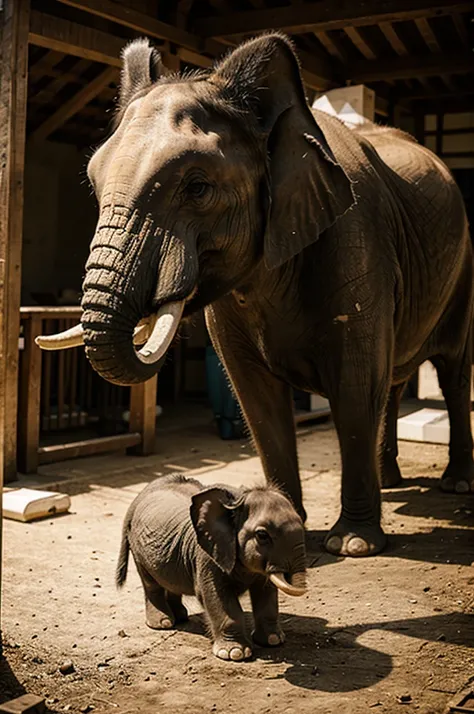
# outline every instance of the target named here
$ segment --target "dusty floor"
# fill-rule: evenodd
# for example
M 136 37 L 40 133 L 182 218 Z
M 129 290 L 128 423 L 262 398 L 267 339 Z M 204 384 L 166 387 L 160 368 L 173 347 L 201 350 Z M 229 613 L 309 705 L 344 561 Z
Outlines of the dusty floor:
M 322 552 L 321 538 L 338 513 L 340 471 L 336 437 L 331 423 L 300 430 L 299 446 L 309 530 L 310 595 L 296 599 L 279 596 L 287 644 L 279 650 L 257 650 L 254 662 L 226 663 L 213 658 L 195 602 L 190 623 L 176 632 L 157 633 L 145 627 L 141 588 L 133 565 L 124 591 L 115 592 L 114 571 L 122 519 L 134 495 L 154 476 L 176 470 L 193 471 L 204 481 L 253 482 L 262 477 L 259 462 L 246 442 L 220 442 L 211 426 L 190 423 L 179 433 L 161 425 L 158 437 L 159 455 L 145 459 L 115 456 L 69 462 L 42 469 L 42 484 L 55 484 L 72 494 L 72 514 L 28 525 L 6 521 L 3 620 L 6 662 L 0 663 L 0 702 L 26 690 L 47 697 L 50 711 L 143 712 L 208 712 L 360 714 L 416 711 L 420 714 L 441 713 L 452 696 L 474 673 L 474 579 L 473 496 L 447 496 L 438 492 L 438 480 L 446 460 L 446 447 L 401 443 L 401 466 L 408 485 L 384 493 L 384 524 L 391 543 L 381 556 L 362 560 L 338 559 Z M 63 675 L 58 668 L 69 659 L 75 672 Z

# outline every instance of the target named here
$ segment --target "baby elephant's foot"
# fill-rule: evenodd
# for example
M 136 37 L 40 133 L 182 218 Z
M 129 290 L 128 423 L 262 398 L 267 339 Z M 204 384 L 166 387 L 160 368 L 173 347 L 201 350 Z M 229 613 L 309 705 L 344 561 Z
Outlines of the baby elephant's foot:
M 324 544 L 327 551 L 331 554 L 345 556 L 360 557 L 373 555 L 379 552 L 385 547 L 386 541 L 386 537 L 379 524 L 361 523 L 350 521 L 341 517 L 326 537 Z
M 213 642 L 213 654 L 217 657 L 224 660 L 241 661 L 252 657 L 252 648 L 246 643 L 244 643 L 220 639 Z
M 146 623 L 148 627 L 155 630 L 172 629 L 175 624 L 175 616 L 170 612 L 165 612 L 155 607 L 149 600 L 146 604 Z
M 253 641 L 258 645 L 262 647 L 274 647 L 282 645 L 285 640 L 285 636 L 279 625 L 274 623 L 273 625 L 265 624 L 258 624 L 252 634 Z

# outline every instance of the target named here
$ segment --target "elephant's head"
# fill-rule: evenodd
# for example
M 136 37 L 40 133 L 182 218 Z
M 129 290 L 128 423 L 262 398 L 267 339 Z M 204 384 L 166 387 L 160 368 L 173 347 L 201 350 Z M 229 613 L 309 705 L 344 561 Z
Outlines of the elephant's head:
M 305 540 L 303 522 L 288 499 L 274 487 L 266 487 L 244 490 L 236 500 L 225 488 L 216 486 L 194 494 L 190 511 L 199 544 L 223 571 L 246 577 L 249 573 L 263 575 L 269 578 L 277 588 L 290 595 L 303 595 L 306 591 Z
M 82 324 L 63 334 L 37 339 L 41 347 L 56 349 L 84 343 L 92 366 L 109 381 L 124 385 L 144 381 L 155 374 L 182 317 L 238 288 L 262 262 L 272 271 L 300 252 L 354 203 L 349 180 L 335 160 L 332 151 L 306 103 L 298 63 L 289 41 L 279 34 L 266 35 L 242 45 L 208 73 L 163 76 L 159 54 L 144 40 L 135 41 L 125 49 L 116 128 L 108 140 L 94 153 L 87 170 L 99 202 L 100 215 L 83 283 Z M 134 344 L 147 342 L 140 350 Z

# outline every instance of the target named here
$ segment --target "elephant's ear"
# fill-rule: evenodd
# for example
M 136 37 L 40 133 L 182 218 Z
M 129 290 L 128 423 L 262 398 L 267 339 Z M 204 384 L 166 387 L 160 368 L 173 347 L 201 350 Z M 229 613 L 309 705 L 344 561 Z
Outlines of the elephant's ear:
M 231 507 L 232 503 L 232 496 L 222 488 L 215 487 L 199 492 L 193 496 L 190 512 L 192 522 L 197 535 L 198 543 L 224 572 L 229 573 L 233 570 L 236 559 L 236 533 L 235 533 Z
M 124 110 L 128 105 L 134 95 L 150 86 L 158 80 L 163 72 L 163 68 L 159 52 L 149 44 L 148 39 L 142 38 L 133 41 L 126 45 L 122 52 L 122 56 L 123 64 L 121 76 L 119 99 L 119 110 Z
M 279 34 L 270 34 L 250 41 L 237 49 L 216 69 L 217 77 L 226 82 L 227 94 L 236 102 L 241 95 L 257 119 L 259 129 L 265 134 L 269 159 L 269 179 L 270 205 L 264 240 L 264 255 L 267 267 L 271 269 L 283 264 L 314 241 L 355 203 L 350 180 L 336 159 L 326 138 L 316 122 L 306 101 L 297 58 L 288 39 Z

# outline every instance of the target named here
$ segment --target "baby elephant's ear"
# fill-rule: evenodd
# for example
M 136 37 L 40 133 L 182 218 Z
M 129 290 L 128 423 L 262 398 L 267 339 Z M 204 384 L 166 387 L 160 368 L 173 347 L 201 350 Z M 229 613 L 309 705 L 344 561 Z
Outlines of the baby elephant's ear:
M 236 536 L 233 523 L 232 512 L 229 508 L 232 502 L 232 496 L 222 488 L 214 487 L 195 494 L 192 498 L 192 504 L 190 508 L 190 514 L 199 544 L 222 570 L 228 574 L 233 570 L 236 559 Z

